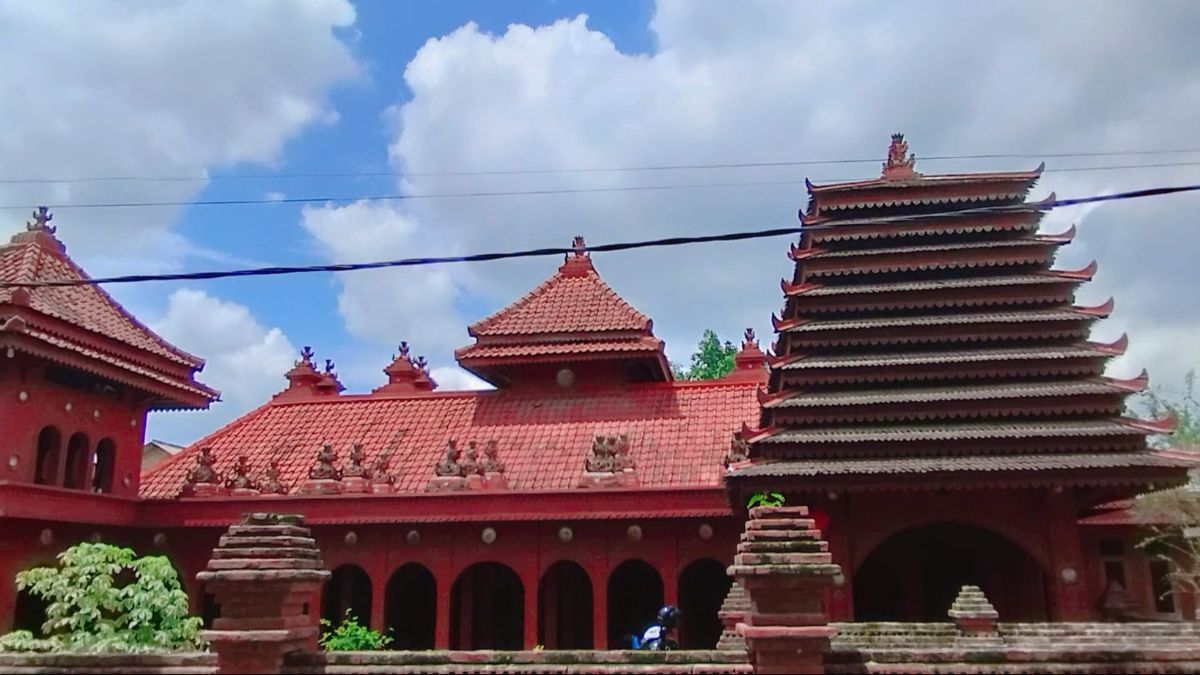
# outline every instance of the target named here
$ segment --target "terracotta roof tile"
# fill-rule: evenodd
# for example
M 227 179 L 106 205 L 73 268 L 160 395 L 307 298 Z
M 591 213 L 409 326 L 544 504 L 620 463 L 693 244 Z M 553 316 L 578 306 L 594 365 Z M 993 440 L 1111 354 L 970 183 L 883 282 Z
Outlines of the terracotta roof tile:
M 477 337 L 484 336 L 580 333 L 615 331 L 650 331 L 650 319 L 626 302 L 602 280 L 593 268 L 590 258 L 580 254 L 572 254 L 552 277 L 509 306 L 470 327 L 470 334 Z
M 629 352 L 645 351 L 656 354 L 662 349 L 663 341 L 652 337 L 640 336 L 632 339 L 584 340 L 575 340 L 556 342 L 542 342 L 511 344 L 477 344 L 456 351 L 457 358 L 479 359 L 554 356 L 565 355 L 578 356 L 593 353 Z
M 865 390 L 804 392 L 767 402 L 765 408 L 813 408 L 843 406 L 870 406 L 883 404 L 979 401 L 1002 399 L 1114 394 L 1126 394 L 1130 390 L 1112 382 L 1098 381 L 1061 381 L 1057 382 L 1028 382 L 936 387 L 910 387 L 898 386 L 894 388 Z
M 944 423 L 936 425 L 870 426 L 803 429 L 786 429 L 755 441 L 768 444 L 785 443 L 809 444 L 814 443 L 904 442 L 915 441 L 1054 438 L 1067 437 L 1148 436 L 1148 431 L 1115 421 L 1101 420 L 1075 421 L 1034 421 L 1002 421 L 987 423 Z
M 807 333 L 848 330 L 927 326 L 931 327 L 959 325 L 1040 322 L 1081 321 L 1094 321 L 1098 316 L 1070 309 L 1041 309 L 1035 310 L 975 313 L 959 312 L 925 316 L 874 317 L 868 318 L 821 321 L 808 321 L 783 329 L 783 332 Z
M 982 288 L 1045 284 L 1080 283 L 1079 279 L 1049 274 L 1020 274 L 1016 275 L 975 277 L 881 283 L 819 286 L 797 291 L 795 295 L 802 295 L 811 297 L 919 291 L 938 291 L 963 288 Z
M 320 443 L 332 442 L 343 458 L 351 442 L 363 442 L 370 462 L 385 447 L 393 452 L 391 468 L 403 493 L 423 492 L 449 438 L 460 442 L 497 440 L 511 490 L 575 490 L 595 434 L 628 434 L 641 487 L 719 487 L 722 462 L 734 431 L 758 420 L 757 383 L 662 383 L 634 385 L 604 392 L 520 394 L 505 391 L 433 393 L 404 397 L 348 396 L 327 400 L 268 404 L 207 437 L 142 477 L 142 497 L 165 500 L 179 494 L 199 446 L 211 445 L 219 472 L 229 471 L 239 453 L 247 453 L 256 473 L 272 459 L 279 461 L 283 481 L 294 489 L 306 477 Z
M 775 367 L 785 370 L 800 370 L 824 368 L 850 368 L 934 364 L 957 364 L 1014 360 L 1047 360 L 1106 357 L 1113 354 L 1099 347 L 1085 346 L 1048 346 L 1012 348 L 870 354 L 854 354 L 807 357 Z

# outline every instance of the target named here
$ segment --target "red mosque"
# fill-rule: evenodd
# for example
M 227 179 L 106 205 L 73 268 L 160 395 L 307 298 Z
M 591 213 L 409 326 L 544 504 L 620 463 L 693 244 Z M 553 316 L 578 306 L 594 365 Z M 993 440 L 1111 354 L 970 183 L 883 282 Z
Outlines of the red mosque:
M 1146 436 L 1170 430 L 1170 423 L 1124 417 L 1124 401 L 1147 381 L 1105 378 L 1104 367 L 1126 344 L 1089 342 L 1090 329 L 1113 305 L 1076 306 L 1073 294 L 1096 271 L 1054 269 L 1054 255 L 1075 233 L 1040 233 L 1044 204 L 1026 200 L 1041 171 L 926 176 L 917 172 L 902 136 L 896 135 L 878 180 L 811 186 L 792 277 L 783 283 L 784 307 L 770 355 L 748 330 L 731 374 L 713 381 L 675 381 L 651 321 L 602 281 L 581 239 L 550 279 L 467 331 L 474 342 L 455 353 L 460 365 L 496 386 L 492 391 L 441 391 L 405 343 L 371 393 L 346 394 L 332 365 L 305 348 L 275 397 L 142 475 L 139 467 L 147 412 L 206 408 L 218 394 L 195 379 L 204 362 L 165 343 L 96 285 L 0 287 L 0 631 L 36 627 L 42 607 L 14 588 L 13 575 L 82 540 L 97 539 L 169 555 L 186 581 L 195 611 L 210 619 L 221 611 L 195 579 L 225 528 L 246 512 L 301 513 L 313 528 L 332 577 L 311 607 L 330 619 L 350 610 L 371 627 L 392 630 L 395 649 L 619 647 L 666 602 L 683 608 L 683 646 L 712 648 L 722 629 L 717 618 L 748 495 L 767 489 L 812 508 L 843 573 L 828 597 L 833 620 L 938 620 L 963 584 L 979 584 L 1007 620 L 1097 620 L 1114 585 L 1125 590 L 1132 613 L 1147 618 L 1192 617 L 1191 597 L 1164 593 L 1162 569 L 1136 548 L 1137 526 L 1105 506 L 1152 488 L 1181 484 L 1190 465 L 1181 455 L 1149 449 Z M 0 281 L 11 283 L 85 279 L 42 211 L 0 251 Z

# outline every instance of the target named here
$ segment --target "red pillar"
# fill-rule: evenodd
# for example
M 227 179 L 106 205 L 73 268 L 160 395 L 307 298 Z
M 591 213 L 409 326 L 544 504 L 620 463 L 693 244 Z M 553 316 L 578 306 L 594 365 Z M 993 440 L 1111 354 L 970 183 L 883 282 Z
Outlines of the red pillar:
M 588 570 L 592 580 L 593 598 L 593 649 L 608 649 L 607 609 L 607 584 L 609 571 L 606 566 L 596 566 Z
M 381 583 L 379 579 L 371 578 L 371 585 L 372 601 L 371 606 L 370 627 L 375 630 L 382 632 L 386 632 L 385 620 L 386 578 Z
M 442 650 L 449 649 L 451 612 L 450 603 L 450 598 L 453 579 L 446 575 L 438 575 L 437 580 L 437 587 L 443 590 L 437 594 L 436 607 L 435 648 Z
M 848 502 L 851 497 L 848 493 L 842 493 L 837 500 L 829 500 L 825 506 L 829 519 L 825 535 L 834 564 L 839 565 L 842 571 L 842 585 L 834 585 L 828 594 L 829 617 L 833 621 L 852 621 L 854 604 L 853 589 L 853 577 L 854 573 L 852 544 L 849 534 L 854 526 L 852 522 Z
M 538 583 L 536 567 L 531 565 L 523 566 L 522 582 L 524 594 L 524 635 L 523 644 L 525 649 L 529 650 L 534 648 L 538 643 L 537 627 L 538 623 Z
M 1048 585 L 1050 589 L 1050 608 L 1054 621 L 1086 621 L 1095 618 L 1086 592 L 1087 586 L 1084 580 L 1084 560 L 1076 514 L 1071 493 L 1064 490 L 1048 494 L 1044 516 L 1047 524 L 1050 560 Z

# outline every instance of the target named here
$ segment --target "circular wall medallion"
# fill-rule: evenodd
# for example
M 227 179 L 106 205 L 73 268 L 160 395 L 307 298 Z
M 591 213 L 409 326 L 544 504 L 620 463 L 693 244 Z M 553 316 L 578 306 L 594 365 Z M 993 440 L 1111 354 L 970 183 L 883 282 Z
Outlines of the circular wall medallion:
M 72 403 L 68 402 L 64 405 L 64 409 L 69 413 L 72 409 Z
M 1071 567 L 1066 567 L 1061 570 L 1061 577 L 1063 581 L 1068 584 L 1072 584 L 1076 582 L 1078 577 L 1076 570 Z
M 19 465 L 19 456 L 15 453 L 10 455 L 7 463 L 10 470 L 16 470 Z
M 843 573 L 839 571 L 833 575 L 832 579 L 833 583 L 836 587 L 842 587 L 845 583 L 845 577 Z
M 19 400 L 23 402 L 27 401 L 29 397 L 28 392 L 24 391 L 20 391 L 18 396 Z
M 638 525 L 630 525 L 627 529 L 627 537 L 630 541 L 635 542 L 640 541 L 643 537 L 643 533 L 642 528 Z
M 557 535 L 558 540 L 563 543 L 568 543 L 572 541 L 574 536 L 573 531 L 569 526 L 564 526 L 559 528 Z
M 123 486 L 127 488 L 132 485 L 132 476 L 128 473 L 123 477 L 122 482 Z
M 48 546 L 52 544 L 54 539 L 54 535 L 52 530 L 47 528 L 48 529 L 42 529 L 39 535 L 39 543 L 43 546 Z
M 136 427 L 137 425 L 137 420 L 138 419 L 134 418 L 130 420 L 130 426 L 132 427 Z
M 358 536 L 356 532 L 350 531 L 345 534 L 344 539 L 344 543 L 348 546 L 353 546 L 357 544 L 358 540 Z
M 714 531 L 711 525 L 706 523 L 700 525 L 698 529 L 698 533 L 699 537 L 703 540 L 709 540 L 713 537 Z
M 563 388 L 569 388 L 576 382 L 576 375 L 571 369 L 563 368 L 556 373 L 556 381 L 559 386 Z
M 414 546 L 420 543 L 421 537 L 420 532 L 414 529 L 407 533 L 405 538 L 407 543 Z
M 155 547 L 160 548 L 164 548 L 167 543 L 167 536 L 163 532 L 159 532 L 154 535 L 153 539 L 153 543 Z
M 481 536 L 481 540 L 486 544 L 491 544 L 495 542 L 497 537 L 496 529 L 489 527 L 483 529 Z
M 94 409 L 93 415 L 94 419 L 99 419 L 100 417 L 100 412 L 97 408 L 95 411 Z

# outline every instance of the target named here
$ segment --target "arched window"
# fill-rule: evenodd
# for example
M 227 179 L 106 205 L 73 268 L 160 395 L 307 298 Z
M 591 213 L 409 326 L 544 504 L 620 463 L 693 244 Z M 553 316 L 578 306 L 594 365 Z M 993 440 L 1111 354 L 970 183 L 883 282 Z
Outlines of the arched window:
M 61 444 L 61 435 L 55 427 L 47 426 L 41 430 L 38 437 L 36 463 L 35 467 L 34 482 L 38 484 L 53 485 L 57 483 L 58 479 L 59 456 Z
M 519 576 L 509 567 L 499 562 L 479 562 L 464 570 L 455 581 L 451 589 L 450 648 L 458 650 L 478 650 L 482 649 L 519 650 L 523 645 L 524 611 L 524 588 Z
M 542 576 L 538 591 L 538 642 L 548 649 L 593 649 L 593 591 L 591 581 L 583 567 L 573 561 L 560 560 L 549 567 Z
M 323 588 L 321 616 L 335 627 L 341 624 L 348 612 L 363 626 L 370 627 L 372 603 L 371 581 L 368 575 L 362 568 L 352 564 L 340 565 L 332 571 L 332 575 Z
M 99 493 L 112 493 L 115 458 L 115 443 L 109 438 L 104 438 L 98 443 L 94 457 L 94 465 L 92 481 L 92 491 Z
M 68 441 L 66 459 L 66 468 L 63 480 L 63 486 L 72 489 L 84 489 L 87 482 L 90 454 L 90 450 L 87 436 L 81 432 L 72 435 Z
M 393 641 L 389 648 L 403 650 L 422 650 L 434 648 L 437 605 L 437 589 L 435 577 L 427 568 L 418 563 L 409 563 L 402 566 L 392 574 L 386 586 L 385 605 L 386 628 L 390 629 Z
M 694 561 L 688 565 L 679 576 L 678 585 L 679 607 L 682 613 L 682 624 L 680 628 L 680 643 L 683 649 L 714 649 L 722 631 L 722 625 L 718 613 L 732 582 L 726 571 L 726 566 L 710 557 Z
M 663 604 L 664 588 L 661 576 L 653 566 L 643 560 L 631 559 L 619 564 L 610 575 L 607 587 L 608 629 L 608 649 L 630 649 L 630 636 L 639 635 L 655 620 L 657 612 Z

